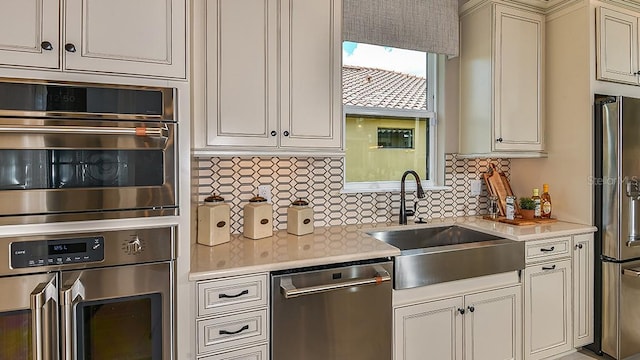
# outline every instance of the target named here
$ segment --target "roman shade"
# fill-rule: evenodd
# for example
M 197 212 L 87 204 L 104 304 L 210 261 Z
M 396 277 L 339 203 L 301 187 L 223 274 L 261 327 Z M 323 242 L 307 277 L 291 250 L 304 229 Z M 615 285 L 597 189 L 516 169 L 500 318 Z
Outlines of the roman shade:
M 379 45 L 457 56 L 459 51 L 458 0 L 343 0 L 343 40 L 349 41 Z

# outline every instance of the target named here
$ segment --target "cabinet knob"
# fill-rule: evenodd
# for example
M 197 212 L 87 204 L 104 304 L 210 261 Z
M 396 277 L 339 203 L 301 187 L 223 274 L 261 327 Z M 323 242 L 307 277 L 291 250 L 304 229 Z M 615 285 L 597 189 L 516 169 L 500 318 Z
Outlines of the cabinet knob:
M 463 308 L 458 308 L 457 310 L 462 316 L 465 312 L 465 309 Z
M 582 244 L 579 244 L 575 245 L 575 248 L 578 249 L 582 249 L 583 247 L 583 245 Z
M 288 131 L 284 131 L 283 134 L 286 138 L 287 137 L 289 136 L 289 132 Z
M 42 42 L 41 43 L 41 48 L 44 50 L 50 51 L 54 49 L 53 48 L 52 44 L 48 41 L 44 41 Z
M 468 310 L 471 312 L 474 312 L 475 310 L 474 306 L 468 306 Z
M 276 136 L 277 134 L 277 132 L 275 131 L 271 131 L 270 134 L 272 136 Z
M 500 137 L 495 140 L 498 142 L 503 142 L 503 138 L 501 137 Z
M 65 44 L 65 50 L 72 53 L 76 52 L 76 48 L 74 44 L 70 43 L 66 43 L 68 44 Z

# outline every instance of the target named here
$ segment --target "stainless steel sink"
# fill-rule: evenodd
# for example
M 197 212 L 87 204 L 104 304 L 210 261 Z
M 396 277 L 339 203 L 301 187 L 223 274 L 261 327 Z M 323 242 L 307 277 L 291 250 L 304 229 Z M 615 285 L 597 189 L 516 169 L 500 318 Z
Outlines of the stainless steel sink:
M 401 255 L 394 258 L 394 289 L 403 289 L 468 278 L 524 269 L 525 261 L 524 242 L 505 239 L 488 234 L 456 226 L 437 227 L 370 232 L 371 236 L 401 249 Z

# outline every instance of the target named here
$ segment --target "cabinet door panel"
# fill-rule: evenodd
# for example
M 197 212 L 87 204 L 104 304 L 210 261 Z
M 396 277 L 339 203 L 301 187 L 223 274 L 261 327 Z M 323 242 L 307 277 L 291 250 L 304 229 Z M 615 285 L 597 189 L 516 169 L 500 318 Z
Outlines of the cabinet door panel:
M 465 296 L 465 306 L 467 311 L 464 318 L 465 324 L 465 340 L 464 344 L 466 360 L 491 360 L 522 359 L 522 350 L 521 329 L 522 324 L 521 301 L 521 286 L 514 287 L 484 292 Z
M 395 360 L 418 360 L 427 358 L 440 360 L 455 359 L 462 359 L 462 328 L 463 316 L 457 311 L 464 305 L 461 297 L 448 299 L 407 306 L 396 309 L 394 318 L 395 326 Z
M 206 4 L 206 37 L 207 45 L 206 64 L 207 145 L 277 146 L 277 137 L 269 133 L 278 130 L 277 121 L 277 12 L 277 2 L 273 0 L 209 0 Z
M 0 6 L 0 64 L 32 67 L 59 68 L 59 1 L 55 0 L 3 0 Z M 51 50 L 44 50 L 42 44 L 45 40 L 51 44 Z
M 638 70 L 638 39 L 637 35 L 638 27 L 638 19 L 634 16 L 618 12 L 605 8 L 598 8 L 597 25 L 597 74 L 597 79 L 613 81 L 632 84 L 638 84 L 638 77 L 634 74 Z
M 525 352 L 527 359 L 541 359 L 567 351 L 572 348 L 571 323 L 571 309 L 570 305 L 571 297 L 571 259 L 560 261 L 525 267 L 525 311 L 524 315 L 525 331 Z
M 64 68 L 68 70 L 82 70 L 182 78 L 186 76 L 185 60 L 186 26 L 186 0 L 68 0 L 66 6 L 66 20 L 64 44 L 70 43 L 76 46 L 76 52 L 65 51 L 65 61 Z
M 543 114 L 542 94 L 543 84 L 543 64 L 544 16 L 539 14 L 507 8 L 502 6 L 496 6 L 495 21 L 496 34 L 495 43 L 495 98 L 494 111 L 495 121 L 494 126 L 495 138 L 500 140 L 494 143 L 495 150 L 543 150 L 542 118 Z
M 593 342 L 593 281 L 594 273 L 593 234 L 583 234 L 574 236 L 573 275 L 573 318 L 574 330 L 573 335 L 574 347 L 584 346 Z
M 281 4 L 281 42 L 281 77 L 282 86 L 281 90 L 282 146 L 325 147 L 341 148 L 342 113 L 341 108 L 342 101 L 340 88 L 341 84 L 341 2 L 336 0 L 326 1 L 312 0 L 283 0 Z

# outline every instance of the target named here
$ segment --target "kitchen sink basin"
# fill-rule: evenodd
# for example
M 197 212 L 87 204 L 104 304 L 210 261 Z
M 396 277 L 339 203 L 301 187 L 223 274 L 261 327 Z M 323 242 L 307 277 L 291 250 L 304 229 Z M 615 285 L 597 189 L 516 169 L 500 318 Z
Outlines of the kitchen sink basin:
M 370 232 L 369 234 L 375 238 L 401 249 L 401 255 L 394 258 L 394 289 L 403 289 L 468 278 L 519 270 L 524 269 L 525 261 L 525 253 L 524 242 L 511 240 L 457 226 L 420 228 Z

